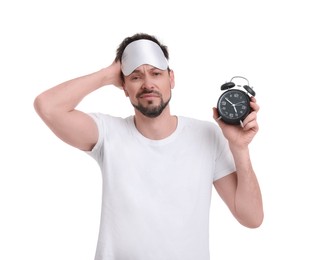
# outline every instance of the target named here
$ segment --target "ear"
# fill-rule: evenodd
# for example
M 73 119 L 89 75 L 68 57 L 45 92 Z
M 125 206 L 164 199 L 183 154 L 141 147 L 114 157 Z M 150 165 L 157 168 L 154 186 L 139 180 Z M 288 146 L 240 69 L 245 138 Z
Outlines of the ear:
M 175 71 L 171 70 L 169 72 L 170 79 L 170 83 L 171 89 L 173 89 L 175 85 L 175 81 L 174 72 Z
M 129 95 L 127 89 L 126 91 L 125 83 L 124 85 L 123 83 L 122 88 L 124 91 L 126 97 L 130 96 Z

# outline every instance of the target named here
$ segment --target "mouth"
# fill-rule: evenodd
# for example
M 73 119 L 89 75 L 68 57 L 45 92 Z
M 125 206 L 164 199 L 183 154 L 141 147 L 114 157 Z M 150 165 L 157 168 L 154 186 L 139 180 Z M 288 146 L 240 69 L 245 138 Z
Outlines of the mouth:
M 144 95 L 140 95 L 139 98 L 146 99 L 156 98 L 160 97 L 156 94 L 142 94 Z
M 145 99 L 159 98 L 162 96 L 158 93 L 153 91 L 151 92 L 147 92 L 141 93 L 139 96 L 138 94 L 138 98 Z

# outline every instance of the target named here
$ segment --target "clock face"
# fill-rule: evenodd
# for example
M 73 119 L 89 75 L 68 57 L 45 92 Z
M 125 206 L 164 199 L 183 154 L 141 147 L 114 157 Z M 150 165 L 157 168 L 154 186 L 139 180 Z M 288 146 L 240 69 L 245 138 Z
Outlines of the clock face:
M 224 122 L 231 124 L 240 124 L 240 121 L 243 121 L 248 114 L 249 114 L 251 110 L 250 105 L 250 99 L 249 97 L 244 91 L 240 90 L 228 90 L 221 95 L 218 101 L 217 107 L 218 109 L 219 114 Z

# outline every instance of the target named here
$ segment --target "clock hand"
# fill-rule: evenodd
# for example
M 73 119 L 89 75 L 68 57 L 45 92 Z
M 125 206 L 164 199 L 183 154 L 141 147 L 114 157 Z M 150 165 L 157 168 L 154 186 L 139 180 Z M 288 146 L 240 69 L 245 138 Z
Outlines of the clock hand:
M 242 101 L 237 103 L 234 105 L 237 106 L 245 102 L 246 101 Z
M 234 104 L 227 98 L 224 99 L 227 101 L 233 106 L 235 113 L 237 113 L 237 108 L 236 110 L 235 104 Z
M 229 102 L 233 107 L 235 105 L 227 98 L 224 99 Z

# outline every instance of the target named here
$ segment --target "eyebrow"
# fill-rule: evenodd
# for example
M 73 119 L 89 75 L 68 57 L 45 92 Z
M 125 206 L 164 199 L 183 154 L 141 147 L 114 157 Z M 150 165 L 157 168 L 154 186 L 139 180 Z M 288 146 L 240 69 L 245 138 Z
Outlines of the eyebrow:
M 132 73 L 132 74 L 135 73 L 144 73 L 142 71 L 144 70 L 139 69 L 135 69 Z M 152 71 L 156 70 L 163 71 L 161 69 L 151 66 L 153 67 L 148 70 Z

